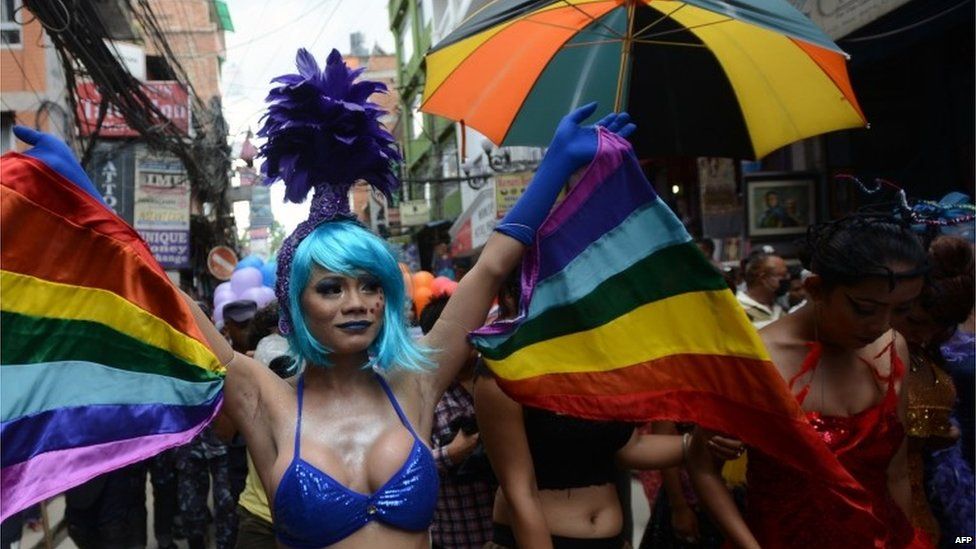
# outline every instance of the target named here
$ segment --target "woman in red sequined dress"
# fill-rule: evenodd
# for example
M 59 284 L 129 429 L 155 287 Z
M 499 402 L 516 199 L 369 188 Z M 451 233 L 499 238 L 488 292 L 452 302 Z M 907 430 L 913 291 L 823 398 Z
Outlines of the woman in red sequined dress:
M 925 250 L 909 229 L 886 218 L 857 216 L 817 226 L 810 230 L 803 263 L 813 274 L 804 282 L 811 299 L 807 305 L 763 329 L 760 333 L 773 361 L 825 443 L 868 493 L 876 522 L 869 521 L 845 507 L 818 479 L 808 477 L 751 448 L 747 476 L 747 508 L 744 520 L 731 500 L 713 462 L 704 456 L 705 435 L 693 443 L 693 478 L 700 497 L 735 546 L 779 548 L 896 548 L 916 545 L 914 530 L 906 517 L 911 508 L 903 420 L 904 400 L 901 388 L 909 353 L 904 339 L 891 329 L 892 319 L 906 314 L 920 291 L 927 266 Z

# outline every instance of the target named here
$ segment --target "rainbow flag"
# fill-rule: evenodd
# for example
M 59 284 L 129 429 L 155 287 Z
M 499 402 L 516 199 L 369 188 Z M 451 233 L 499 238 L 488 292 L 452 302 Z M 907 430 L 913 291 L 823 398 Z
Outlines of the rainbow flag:
M 536 241 L 523 258 L 521 312 L 517 319 L 495 323 L 472 333 L 472 340 L 505 393 L 522 404 L 584 418 L 634 421 L 669 420 L 693 422 L 706 428 L 736 435 L 747 444 L 822 480 L 856 510 L 866 510 L 867 495 L 819 438 L 775 368 L 757 334 L 719 272 L 703 256 L 679 220 L 653 191 L 627 142 L 601 128 L 597 155 L 563 202 L 553 210 L 538 231 Z
M 35 157 L 8 152 L 0 165 L 0 336 L 0 502 L 0 519 L 106 472 L 151 457 L 161 451 L 188 442 L 214 416 L 222 401 L 220 363 L 208 347 L 187 306 L 136 232 L 97 199 Z

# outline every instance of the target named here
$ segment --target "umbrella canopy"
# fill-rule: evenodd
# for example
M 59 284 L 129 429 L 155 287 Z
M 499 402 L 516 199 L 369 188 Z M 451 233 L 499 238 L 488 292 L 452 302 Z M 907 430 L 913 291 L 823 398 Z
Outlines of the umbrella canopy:
M 806 17 L 783 0 L 495 0 L 471 16 L 427 54 L 424 99 L 421 110 L 461 122 L 481 132 L 498 145 L 546 145 L 562 115 L 584 102 L 599 101 L 602 113 L 626 109 L 638 123 L 638 129 L 632 140 L 638 153 L 757 158 L 791 142 L 830 131 L 867 125 L 846 73 L 846 55 Z

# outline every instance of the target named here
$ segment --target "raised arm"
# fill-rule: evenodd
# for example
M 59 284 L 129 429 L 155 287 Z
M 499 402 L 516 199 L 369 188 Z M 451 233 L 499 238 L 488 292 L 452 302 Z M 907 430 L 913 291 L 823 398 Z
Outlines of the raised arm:
M 425 343 L 436 351 L 437 370 L 435 388 L 438 397 L 456 376 L 468 356 L 467 334 L 483 324 L 493 299 L 503 281 L 519 262 L 526 247 L 534 241 L 536 231 L 547 216 L 559 193 L 575 171 L 589 163 L 597 152 L 597 134 L 594 126 L 581 126 L 582 122 L 596 110 L 596 103 L 591 103 L 572 112 L 561 121 L 549 148 L 532 181 L 517 203 L 495 229 L 476 264 L 461 281 L 437 322 L 425 339 Z M 626 138 L 635 128 L 627 113 L 610 115 L 597 123 Z
M 683 463 L 686 452 L 683 448 L 685 441 L 681 435 L 661 434 L 647 434 L 636 431 L 626 445 L 616 453 L 616 463 L 620 468 L 640 470 L 649 469 L 659 469 L 677 467 Z
M 273 372 L 252 358 L 240 353 L 235 352 L 206 315 L 192 298 L 181 291 L 181 296 L 189 308 L 213 352 L 227 370 L 224 388 L 224 404 L 214 422 L 218 435 L 223 437 L 232 436 L 237 431 L 241 432 L 248 440 L 249 449 L 256 462 L 263 466 L 274 457 L 275 445 L 268 436 L 263 436 L 270 428 L 270 419 L 259 405 L 260 401 L 261 386 L 280 382 Z

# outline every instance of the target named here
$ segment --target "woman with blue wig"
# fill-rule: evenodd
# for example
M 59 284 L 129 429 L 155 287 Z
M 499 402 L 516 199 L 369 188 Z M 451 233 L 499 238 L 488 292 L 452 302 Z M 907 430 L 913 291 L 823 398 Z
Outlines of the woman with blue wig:
M 286 382 L 249 357 L 235 353 L 201 317 L 199 321 L 226 369 L 225 412 L 247 440 L 249 452 L 269 499 L 278 543 L 290 547 L 429 547 L 429 529 L 438 495 L 438 473 L 428 446 L 434 407 L 469 355 L 468 333 L 482 325 L 498 287 L 518 263 L 569 176 L 592 160 L 598 147 L 595 127 L 579 125 L 597 108 L 594 103 L 574 111 L 562 121 L 531 185 L 486 244 L 480 259 L 460 283 L 435 326 L 425 338 L 414 343 L 408 335 L 404 314 L 405 289 L 397 262 L 384 241 L 357 223 L 346 200 L 351 186 L 362 179 L 390 197 L 398 184 L 392 170 L 400 158 L 392 136 L 379 125 L 385 112 L 367 98 L 386 89 L 383 83 L 355 80 L 361 70 L 350 70 L 334 50 L 323 71 L 307 51 L 297 52 L 298 73 L 276 77 L 261 135 L 268 140 L 261 150 L 267 182 L 285 181 L 287 201 L 300 202 L 313 191 L 310 215 L 285 242 L 278 258 L 277 296 L 280 308 L 280 330 L 304 365 L 295 383 Z M 635 129 L 626 114 L 612 114 L 598 123 L 624 137 Z

